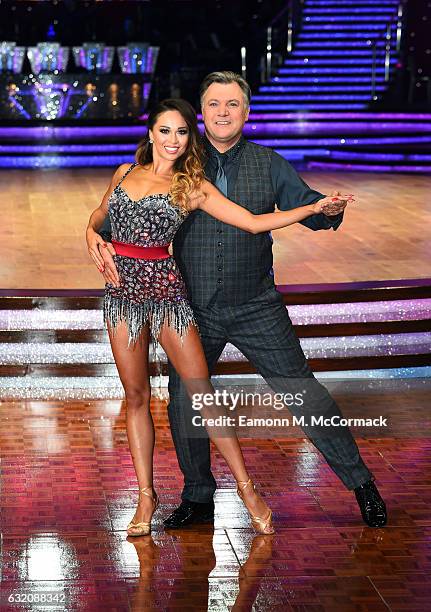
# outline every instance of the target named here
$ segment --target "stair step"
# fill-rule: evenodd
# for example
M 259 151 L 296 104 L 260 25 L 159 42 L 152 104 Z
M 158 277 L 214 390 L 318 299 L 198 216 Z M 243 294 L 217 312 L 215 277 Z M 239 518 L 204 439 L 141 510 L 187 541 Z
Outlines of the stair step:
M 293 66 L 290 68 L 286 67 L 278 69 L 280 74 L 292 74 L 304 75 L 319 74 L 317 75 L 326 74 L 344 74 L 348 80 L 348 75 L 354 76 L 359 73 L 369 75 L 371 80 L 371 71 L 370 67 L 359 67 L 355 68 L 350 65 L 348 70 L 339 67 L 333 68 L 327 67 L 319 68 L 314 65 L 310 65 L 307 67 L 302 67 L 302 68 Z M 376 74 L 384 74 L 384 68 L 376 68 Z
M 49 144 L 33 145 L 24 144 L 16 145 L 0 145 L 0 155 L 11 153 L 21 154 L 38 153 L 55 153 L 59 154 L 66 153 L 72 155 L 82 153 L 85 148 L 85 153 L 129 153 L 133 154 L 136 150 L 136 143 L 124 144 L 111 144 L 107 143 L 99 144 L 63 144 L 53 145 Z
M 377 23 L 383 26 L 390 21 L 390 15 L 382 15 L 378 14 L 368 15 L 363 15 L 359 14 L 355 15 L 348 15 L 346 14 L 336 15 L 332 12 L 324 15 L 307 15 L 304 19 L 304 26 L 309 24 L 320 23 L 326 23 L 329 25 L 334 23 L 343 24 L 353 21 L 360 23 L 366 23 L 373 27 Z
M 272 110 L 276 111 L 283 110 L 295 110 L 304 112 L 308 112 L 311 110 L 340 110 L 340 108 L 352 110 L 367 109 L 367 104 L 363 103 L 347 104 L 341 101 L 339 104 L 329 103 L 310 103 L 306 105 L 304 103 L 300 104 L 282 104 L 278 105 L 270 104 L 262 104 L 252 105 L 252 110 L 256 111 L 259 110 Z M 0 167 L 2 160 L 0 156 Z
M 351 49 L 347 50 L 343 48 L 335 49 L 296 49 L 292 54 L 288 56 L 284 63 L 289 63 L 293 59 L 303 59 L 311 57 L 320 57 L 325 58 L 334 56 L 335 57 L 348 57 L 353 60 L 356 59 L 361 60 L 365 57 L 372 60 L 373 56 L 373 48 L 369 45 L 363 49 Z M 383 47 L 377 50 L 377 57 L 384 57 L 385 50 Z
M 286 123 L 282 122 L 278 123 L 268 119 L 258 130 L 257 125 L 249 124 L 244 133 L 251 137 L 277 137 L 288 138 L 297 135 L 312 139 L 321 136 L 327 136 L 332 135 L 347 138 L 352 142 L 354 138 L 360 135 L 367 134 L 372 130 L 374 137 L 381 139 L 385 134 L 396 140 L 403 134 L 423 134 L 424 139 L 428 133 L 428 138 L 431 131 L 431 123 L 400 121 L 392 121 L 365 119 L 361 120 L 355 119 L 349 121 L 344 119 L 328 121 L 311 120 L 301 115 L 297 122 Z M 354 115 L 359 113 L 350 113 Z
M 379 164 L 375 163 L 353 162 L 347 162 L 324 160 L 322 161 L 308 161 L 307 168 L 311 170 L 330 170 L 334 171 L 341 170 L 347 170 L 356 172 L 360 171 L 365 172 L 386 172 L 429 174 L 431 165 L 408 165 L 403 163 L 399 164 L 395 163 Z
M 368 23 L 359 25 L 355 23 L 320 23 L 305 22 L 301 31 L 301 35 L 304 39 L 310 33 L 315 31 L 346 32 L 349 36 L 351 31 L 357 32 L 361 27 L 363 32 L 371 32 L 375 37 L 376 33 L 382 32 L 386 25 L 386 23 Z M 396 23 L 394 23 L 391 28 L 396 30 Z
M 429 137 L 412 135 L 402 136 L 393 135 L 377 136 L 346 136 L 340 139 L 340 136 L 305 136 L 301 138 L 250 138 L 255 142 L 262 145 L 280 149 L 290 149 L 293 147 L 317 147 L 321 148 L 326 147 L 352 147 L 356 148 L 366 146 L 396 146 L 429 145 Z
M 377 161 L 382 162 L 386 161 L 407 162 L 411 163 L 424 162 L 431 164 L 431 153 L 397 153 L 358 151 L 331 151 L 329 155 L 329 159 L 340 160 Z
M 277 83 L 317 83 L 321 84 L 338 83 L 343 83 L 349 85 L 352 83 L 366 83 L 371 84 L 371 75 L 359 77 L 354 76 L 348 77 L 334 77 L 328 76 L 320 77 L 316 75 L 311 76 L 283 77 L 273 77 L 272 82 Z M 384 82 L 384 74 L 381 77 L 376 79 L 377 84 Z
M 390 6 L 395 8 L 399 4 L 398 0 L 307 0 L 307 7 L 332 7 L 336 9 L 347 6 L 366 7 L 385 7 Z
M 295 46 L 295 51 L 299 50 L 305 54 L 308 49 L 318 48 L 323 50 L 327 48 L 330 50 L 339 47 L 343 50 L 351 48 L 369 48 L 373 42 L 364 38 L 363 40 L 355 40 L 347 42 L 345 41 L 329 41 L 325 40 L 319 41 L 308 41 L 298 40 Z M 382 41 L 378 41 L 377 46 L 384 48 L 385 46 L 385 41 L 381 40 Z M 306 49 L 304 51 L 304 46 Z
M 325 66 L 332 66 L 336 67 L 345 66 L 353 67 L 351 66 L 369 67 L 371 68 L 373 62 L 371 54 L 369 58 L 365 58 L 337 57 L 327 59 L 323 59 L 319 57 L 315 57 L 299 59 L 294 59 L 288 58 L 284 64 L 285 67 L 294 66 L 305 66 L 305 65 L 314 67 Z M 398 58 L 392 58 L 389 64 L 394 65 L 398 63 Z M 381 57 L 379 63 L 383 64 L 383 57 Z
M 77 344 L 24 343 L 20 344 L 6 344 L 7 349 L 0 361 L 1 366 L 30 366 L 30 371 L 41 373 L 48 370 L 53 366 L 58 366 L 57 372 L 65 373 L 69 370 L 72 375 L 82 375 L 85 370 L 82 366 L 90 366 L 90 371 L 100 372 L 104 375 L 111 373 L 115 376 L 114 361 L 109 344 L 87 343 Z M 310 337 L 301 338 L 300 343 L 307 357 L 324 359 L 360 356 L 413 355 L 420 353 L 424 354 L 429 351 L 431 338 L 429 332 L 413 332 L 414 333 L 356 335 L 350 336 Z M 229 343 L 222 352 L 220 362 L 244 361 L 244 355 L 240 350 Z M 166 355 L 160 351 L 159 358 L 161 362 L 166 362 Z
M 373 7 L 374 8 L 369 7 L 333 8 L 306 8 L 302 11 L 304 16 L 312 15 L 331 14 L 331 15 L 335 12 L 339 15 L 347 14 L 349 15 L 353 13 L 356 14 L 365 14 L 369 15 L 380 14 L 390 16 L 394 14 L 394 9 L 392 6 L 382 7 L 383 8 Z
M 57 155 L 43 155 L 19 157 L 6 155 L 0 157 L 0 168 L 48 168 L 71 167 L 86 167 L 90 166 L 101 167 L 112 167 L 117 166 L 123 163 L 133 163 L 133 154 L 123 155 L 82 155 L 68 156 L 61 157 Z
M 321 93 L 318 91 L 310 93 L 296 92 L 291 91 L 288 95 L 278 96 L 280 95 L 253 95 L 253 104 L 256 102 L 278 102 L 282 103 L 288 100 L 293 102 L 302 100 L 317 101 L 340 101 L 338 102 L 347 101 L 369 101 L 370 99 L 371 93 L 363 94 L 355 94 L 351 95 L 343 93 L 331 95 L 332 94 Z
M 325 113 L 321 112 L 298 116 L 296 113 L 282 113 L 274 115 L 256 115 L 250 114 L 248 122 L 272 120 L 271 121 L 295 122 L 299 121 L 303 125 L 304 120 L 309 124 L 317 120 L 322 121 L 330 121 L 330 125 L 334 125 L 334 121 L 345 121 L 343 128 L 349 126 L 351 121 L 374 123 L 382 127 L 383 122 L 388 126 L 394 125 L 393 122 L 399 122 L 399 125 L 420 125 L 420 129 L 427 129 L 431 128 L 431 113 L 384 112 L 372 112 L 368 110 L 364 112 L 335 112 Z
M 354 32 L 356 31 L 348 32 L 331 32 L 331 39 L 344 39 L 347 41 L 352 41 L 356 39 L 364 39 L 362 40 L 374 39 L 376 36 L 376 32 Z M 310 31 L 306 33 L 303 31 L 301 34 L 302 40 L 305 41 L 319 39 L 328 39 L 328 33 L 319 31 Z
M 293 92 L 299 92 L 306 93 L 311 92 L 326 93 L 335 92 L 344 93 L 347 86 L 349 91 L 366 92 L 370 93 L 371 89 L 370 83 L 364 85 L 353 85 L 349 84 L 345 86 L 336 84 L 331 86 L 327 86 L 316 84 L 311 84 L 300 86 L 262 86 L 259 88 L 259 92 L 276 93 L 285 93 L 287 95 Z M 382 84 L 376 87 L 376 91 L 384 91 L 385 87 Z M 2 148 L 0 145 L 0 153 Z
M 51 140 L 58 142 L 60 132 L 62 141 L 73 141 L 84 142 L 87 140 L 93 142 L 99 138 L 111 139 L 132 138 L 137 142 L 142 136 L 142 132 L 144 125 L 143 121 L 141 125 L 101 126 L 69 126 L 54 126 L 50 125 L 40 126 L 12 126 L 6 127 L 0 124 L 0 139 L 15 140 L 23 141 L 24 139 L 38 142 L 46 142 Z

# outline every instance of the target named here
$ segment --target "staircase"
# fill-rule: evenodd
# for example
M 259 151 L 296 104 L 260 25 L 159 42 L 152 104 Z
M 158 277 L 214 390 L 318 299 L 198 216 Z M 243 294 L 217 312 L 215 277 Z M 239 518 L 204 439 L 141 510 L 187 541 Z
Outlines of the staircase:
M 373 39 L 379 38 L 397 11 L 399 0 L 369 0 L 347 1 L 306 0 L 303 11 L 302 28 L 294 50 L 289 56 L 270 83 L 261 87 L 258 95 L 253 98 L 253 111 L 282 111 L 293 110 L 305 112 L 321 110 L 364 110 L 373 99 L 372 92 Z M 377 46 L 376 95 L 381 94 L 385 91 L 384 66 L 385 40 L 380 40 Z M 395 20 L 393 24 L 391 73 L 397 64 L 395 55 L 396 25 Z
M 389 82 L 400 65 L 396 52 L 396 17 L 399 4 L 399 0 L 305 0 L 303 12 L 302 28 L 293 51 L 272 79 L 260 87 L 257 95 L 253 96 L 250 120 L 255 123 L 251 127 L 255 142 L 271 146 L 300 169 L 425 173 L 431 171 L 431 148 L 430 143 L 431 113 L 415 113 L 373 112 L 372 103 L 382 97 L 388 86 L 384 70 L 385 41 L 380 38 L 377 44 L 377 63 L 374 93 L 372 86 L 373 40 L 379 39 L 392 20 L 391 57 L 389 69 Z
M 279 286 L 304 351 L 313 370 L 327 377 L 331 372 L 334 376 L 364 379 L 431 376 L 431 279 L 407 279 L 396 281 L 382 281 L 303 286 L 299 285 Z M 103 323 L 101 290 L 17 291 L 0 290 L 0 400 L 67 400 L 114 399 L 122 397 L 123 393 Z M 254 368 L 237 348 L 228 343 L 222 354 L 215 373 L 221 376 L 244 376 L 256 373 Z M 162 387 L 166 386 L 167 362 L 165 353 L 159 347 L 155 358 L 151 350 L 149 369 L 154 390 L 163 396 Z

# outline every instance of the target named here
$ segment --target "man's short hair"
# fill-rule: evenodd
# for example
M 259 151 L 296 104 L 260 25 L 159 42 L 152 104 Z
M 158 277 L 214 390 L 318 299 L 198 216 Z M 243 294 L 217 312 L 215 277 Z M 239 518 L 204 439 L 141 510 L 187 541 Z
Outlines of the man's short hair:
M 216 71 L 207 75 L 203 80 L 200 87 L 200 102 L 203 107 L 203 99 L 206 92 L 210 85 L 214 83 L 228 84 L 237 83 L 241 89 L 243 94 L 245 107 L 248 108 L 250 107 L 251 92 L 250 87 L 246 80 L 240 75 L 232 71 Z

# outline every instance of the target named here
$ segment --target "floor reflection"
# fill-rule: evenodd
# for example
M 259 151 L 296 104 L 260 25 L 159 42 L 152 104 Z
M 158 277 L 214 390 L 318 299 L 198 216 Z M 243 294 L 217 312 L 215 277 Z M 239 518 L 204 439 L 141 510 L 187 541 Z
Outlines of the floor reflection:
M 189 532 L 175 532 L 173 536 L 178 554 L 178 565 L 167 596 L 166 609 L 212 610 L 211 601 L 219 599 L 217 596 L 219 587 L 216 581 L 209 580 L 217 566 L 219 557 L 224 563 L 223 545 L 220 550 L 220 534 L 214 533 L 202 534 L 198 538 Z M 229 587 L 229 597 L 230 601 L 226 601 L 226 592 L 222 593 L 226 608 L 238 612 L 251 609 L 259 592 L 259 588 L 262 578 L 265 574 L 264 568 L 271 559 L 273 552 L 273 536 L 257 535 L 251 541 L 248 554 L 242 564 L 237 566 L 236 576 L 230 574 Z M 139 562 L 139 579 L 133 586 L 133 592 L 131 596 L 131 609 L 135 612 L 150 609 L 154 609 L 160 605 L 155 582 L 163 575 L 164 562 L 162 546 L 158 544 L 152 536 L 126 539 L 134 546 Z M 198 547 L 198 555 L 192 553 Z

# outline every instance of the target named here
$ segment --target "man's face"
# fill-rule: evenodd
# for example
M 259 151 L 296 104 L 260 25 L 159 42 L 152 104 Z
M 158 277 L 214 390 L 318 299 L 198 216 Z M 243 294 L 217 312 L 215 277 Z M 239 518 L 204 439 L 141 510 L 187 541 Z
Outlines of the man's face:
M 206 133 L 211 143 L 217 148 L 226 150 L 232 146 L 237 141 L 241 134 L 245 123 L 248 118 L 249 110 L 246 106 L 243 93 L 241 89 L 237 83 L 224 84 L 218 83 L 212 83 L 205 93 L 202 106 L 202 112 Z

